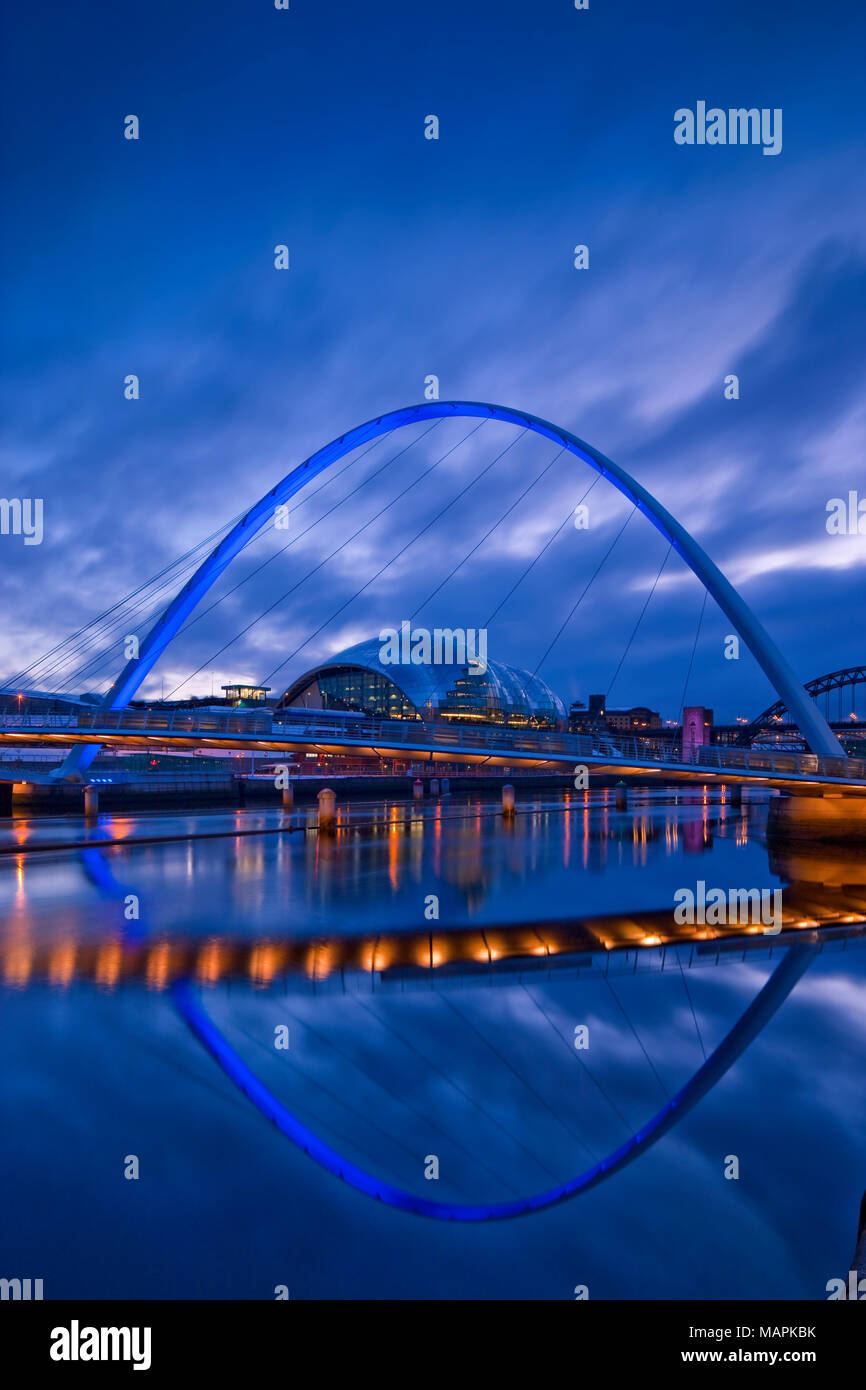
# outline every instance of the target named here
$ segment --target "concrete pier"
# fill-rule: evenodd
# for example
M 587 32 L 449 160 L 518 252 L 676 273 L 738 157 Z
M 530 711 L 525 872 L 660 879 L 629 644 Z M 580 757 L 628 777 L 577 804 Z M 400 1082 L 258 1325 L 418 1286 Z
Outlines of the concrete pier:
M 320 834 L 333 835 L 336 830 L 336 796 L 334 790 L 330 788 L 324 788 L 318 794 L 318 829 Z
M 290 810 L 294 808 L 294 784 L 288 780 L 282 789 L 282 806 L 284 810 Z
M 98 816 L 99 808 L 99 797 L 98 788 L 87 784 L 84 789 L 84 814 L 86 819 L 94 819 Z
M 502 816 L 507 820 L 513 819 L 515 815 L 515 790 L 513 784 L 504 784 L 502 790 Z
M 767 834 L 774 839 L 789 841 L 861 842 L 866 844 L 866 797 L 829 793 L 815 796 L 781 795 L 770 800 Z
M 416 778 L 413 782 L 412 787 L 413 800 L 419 800 L 423 798 L 423 782 L 420 778 Z

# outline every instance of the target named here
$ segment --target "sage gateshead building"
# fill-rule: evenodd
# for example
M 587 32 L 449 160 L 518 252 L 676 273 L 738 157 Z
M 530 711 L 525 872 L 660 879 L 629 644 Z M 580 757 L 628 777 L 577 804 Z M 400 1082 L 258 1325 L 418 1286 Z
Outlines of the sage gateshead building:
M 498 724 L 515 728 L 565 729 L 568 713 L 561 699 L 537 676 L 497 661 L 454 663 L 386 663 L 381 660 L 382 642 L 372 638 L 340 652 L 294 681 L 277 702 L 276 712 L 307 709 L 360 714 L 377 718 Z

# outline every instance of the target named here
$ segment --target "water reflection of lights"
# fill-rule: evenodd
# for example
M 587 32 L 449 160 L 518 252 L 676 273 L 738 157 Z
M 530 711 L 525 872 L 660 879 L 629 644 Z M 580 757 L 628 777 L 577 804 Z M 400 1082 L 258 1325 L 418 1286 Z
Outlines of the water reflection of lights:
M 446 928 L 435 933 L 399 932 L 366 939 L 343 937 L 274 942 L 224 938 L 141 941 L 88 941 L 79 935 L 43 944 L 17 935 L 0 943 L 0 970 L 6 983 L 20 988 L 42 980 L 65 985 L 76 979 L 89 979 L 106 989 L 141 978 L 149 989 L 160 991 L 181 977 L 194 977 L 202 986 L 216 986 L 221 980 L 246 979 L 265 989 L 277 979 L 299 976 L 313 982 L 360 972 L 395 979 L 424 972 L 473 970 L 502 963 L 508 969 L 524 960 L 528 969 L 555 968 L 561 963 L 591 965 L 593 952 L 628 952 L 725 941 L 735 942 L 763 936 L 760 927 L 739 926 L 718 930 L 673 928 L 669 911 L 603 918 L 576 923 L 555 922 L 522 927 Z M 837 908 L 822 918 L 785 911 L 784 931 L 843 932 L 858 940 L 866 931 L 866 912 L 854 913 Z
M 26 943 L 17 943 L 7 952 L 4 964 L 4 980 L 10 986 L 20 988 L 26 986 L 29 981 L 31 974 L 33 955 L 32 947 Z
M 166 941 L 155 945 L 148 954 L 146 972 L 145 976 L 147 988 L 159 991 L 166 988 L 172 977 L 172 953 L 171 946 Z
M 95 975 L 97 985 L 110 989 L 115 988 L 120 978 L 122 959 L 122 948 L 119 941 L 113 941 L 105 944 L 98 952 Z
M 63 943 L 52 953 L 48 971 L 48 979 L 51 984 L 65 987 L 69 985 L 75 976 L 76 952 L 76 946 L 75 942 Z
M 278 948 L 267 942 L 254 946 L 250 954 L 249 969 L 250 976 L 256 986 L 265 986 L 271 983 L 280 965 L 282 953 Z
M 198 979 L 205 983 L 215 983 L 220 977 L 222 970 L 222 963 L 223 955 L 221 943 L 213 939 L 206 943 L 198 958 L 196 975 Z

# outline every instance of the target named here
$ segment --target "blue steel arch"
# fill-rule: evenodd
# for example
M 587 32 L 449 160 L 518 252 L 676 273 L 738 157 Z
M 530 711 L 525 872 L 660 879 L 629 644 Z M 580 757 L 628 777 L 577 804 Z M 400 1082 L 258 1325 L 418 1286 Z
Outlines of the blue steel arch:
M 705 1063 L 650 1121 L 614 1152 L 579 1175 L 541 1193 L 512 1201 L 493 1203 L 450 1203 L 423 1198 L 379 1179 L 335 1151 L 282 1104 L 237 1054 L 199 1003 L 188 980 L 178 981 L 173 988 L 174 1002 L 191 1031 L 233 1083 L 276 1128 L 327 1171 L 364 1194 L 400 1210 L 433 1219 L 464 1222 L 479 1222 L 514 1218 L 563 1203 L 592 1188 L 625 1167 L 671 1130 L 717 1083 L 772 1018 L 821 949 L 813 942 L 798 942 L 788 948 L 781 961 L 756 997 Z
M 300 463 L 251 508 L 202 563 L 155 624 L 140 645 L 138 657 L 127 662 L 102 703 L 106 709 L 124 708 L 199 601 L 231 562 L 273 515 L 274 508 L 298 493 L 311 479 L 364 443 L 399 428 L 433 418 L 488 418 L 520 426 L 557 444 L 599 473 L 640 510 L 692 569 L 730 621 L 790 711 L 811 750 L 823 756 L 846 757 L 837 738 L 758 619 L 696 541 L 652 495 L 618 465 L 574 435 L 537 416 L 508 407 L 479 402 L 433 401 L 387 413 L 348 431 Z M 71 752 L 59 775 L 73 775 L 87 769 L 101 746 L 88 743 Z

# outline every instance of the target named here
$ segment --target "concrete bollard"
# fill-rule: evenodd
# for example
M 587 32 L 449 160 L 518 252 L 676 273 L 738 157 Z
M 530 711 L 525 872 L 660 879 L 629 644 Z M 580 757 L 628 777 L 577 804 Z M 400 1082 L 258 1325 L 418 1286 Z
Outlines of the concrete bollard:
M 285 811 L 294 808 L 294 788 L 293 783 L 287 781 L 282 790 L 282 806 Z
M 332 788 L 324 788 L 318 794 L 318 827 L 319 833 L 333 835 L 336 829 L 336 795 Z
M 444 796 L 450 794 L 450 778 L 442 778 L 441 781 L 441 792 Z
M 627 809 L 628 803 L 628 789 L 624 783 L 618 783 L 615 789 L 615 809 L 619 811 L 623 811 Z
M 504 784 L 502 790 L 502 814 L 505 819 L 513 819 L 515 815 L 515 791 L 512 784 Z
M 97 788 L 87 784 L 84 789 L 84 813 L 86 818 L 92 819 L 98 817 L 99 803 L 99 796 Z
M 438 796 L 440 793 L 440 781 L 436 778 L 431 778 L 429 785 L 430 796 Z
M 419 800 L 423 798 L 423 782 L 419 777 L 413 780 L 412 788 L 413 800 Z

